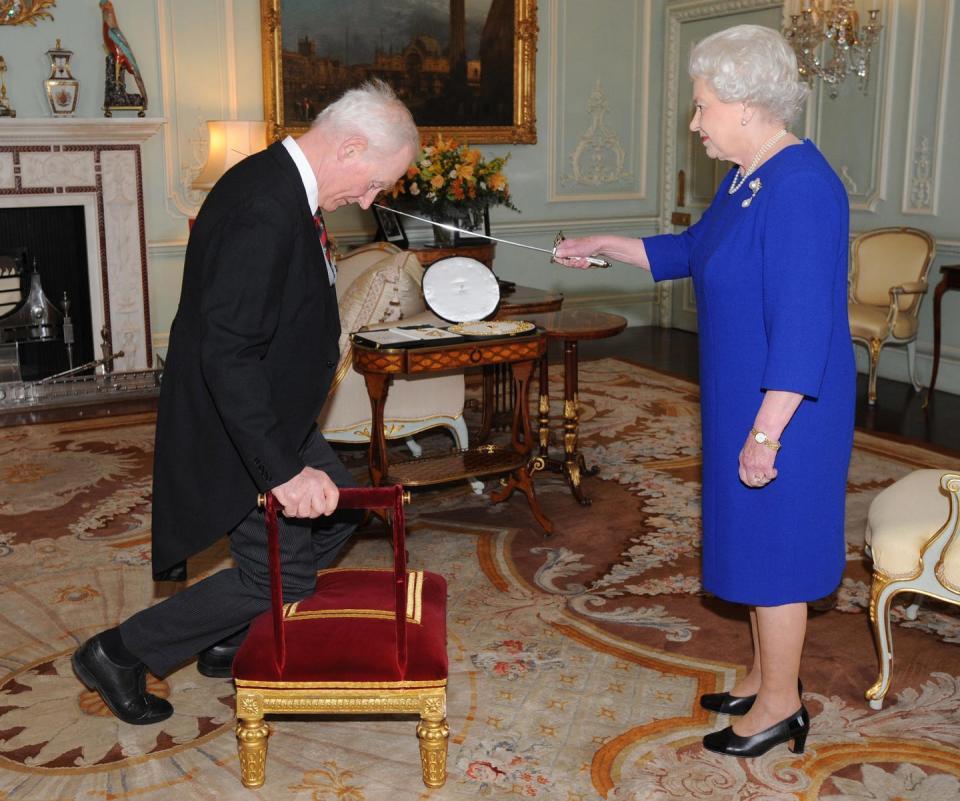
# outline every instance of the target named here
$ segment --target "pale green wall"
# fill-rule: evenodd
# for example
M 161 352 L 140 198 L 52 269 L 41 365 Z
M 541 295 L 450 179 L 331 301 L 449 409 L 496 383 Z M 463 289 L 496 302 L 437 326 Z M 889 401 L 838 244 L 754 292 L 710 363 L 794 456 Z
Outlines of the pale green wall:
M 668 9 L 702 7 L 708 13 L 733 14 L 763 4 L 758 0 L 540 0 L 536 103 L 539 144 L 481 147 L 488 155 L 510 152 L 509 177 L 520 214 L 494 210 L 494 234 L 548 247 L 559 228 L 569 235 L 606 231 L 630 234 L 655 233 L 661 214 L 661 151 L 666 20 Z M 949 150 L 947 138 L 960 127 L 960 25 L 954 0 L 881 0 L 886 25 L 870 92 L 865 98 L 848 86 L 837 101 L 816 97 L 811 104 L 807 130 L 839 170 L 843 166 L 854 181 L 852 230 L 859 231 L 887 225 L 910 225 L 926 229 L 938 238 L 938 253 L 930 281 L 936 284 L 939 264 L 960 262 L 960 163 Z M 151 314 L 156 345 L 162 351 L 177 301 L 187 229 L 186 219 L 202 198 L 187 187 L 204 156 L 204 119 L 262 117 L 259 0 L 114 0 L 120 24 L 133 46 L 151 95 L 150 115 L 164 117 L 168 124 L 144 148 L 145 187 L 150 266 Z M 0 27 L 0 52 L 6 59 L 8 92 L 20 117 L 47 116 L 41 81 L 49 74 L 45 53 L 58 36 L 74 52 L 74 73 L 82 82 L 78 116 L 98 117 L 103 88 L 99 9 L 96 0 L 60 0 L 50 20 L 33 27 Z M 566 271 L 519 249 L 498 249 L 497 273 L 528 285 L 563 290 L 569 302 L 620 311 L 634 324 L 654 322 L 654 286 L 645 272 L 618 265 L 607 271 Z M 598 82 L 608 101 L 605 120 L 626 156 L 621 176 L 599 186 L 576 182 L 569 160 L 590 123 L 586 102 Z M 945 295 L 940 387 L 960 394 L 960 293 Z M 372 229 L 368 215 L 346 208 L 328 221 L 343 245 L 364 241 Z M 919 343 L 921 379 L 928 378 L 932 333 L 932 287 L 923 308 Z M 930 205 L 910 190 L 923 178 L 920 149 L 924 138 L 931 144 Z M 881 374 L 904 379 L 905 357 L 893 350 L 882 358 Z

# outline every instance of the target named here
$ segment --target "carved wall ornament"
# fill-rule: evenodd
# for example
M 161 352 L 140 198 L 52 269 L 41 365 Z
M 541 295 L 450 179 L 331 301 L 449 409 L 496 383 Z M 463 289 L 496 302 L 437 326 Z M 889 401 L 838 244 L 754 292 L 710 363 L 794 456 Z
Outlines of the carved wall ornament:
M 852 196 L 859 194 L 858 186 L 852 175 L 850 173 L 850 169 L 848 165 L 841 165 L 840 170 L 840 175 L 842 182 L 847 190 L 848 194 Z
M 48 19 L 53 21 L 53 16 L 48 9 L 56 7 L 56 0 L 0 0 L 0 25 L 13 25 L 28 24 L 35 26 L 38 20 Z
M 932 208 L 933 188 L 933 182 L 931 156 L 932 152 L 929 137 L 921 137 L 920 141 L 916 148 L 913 164 L 911 183 L 911 203 L 915 209 L 928 209 Z
M 180 187 L 185 201 L 194 207 L 194 212 L 192 216 L 195 216 L 208 192 L 192 189 L 192 183 L 202 171 L 206 162 L 209 145 L 209 134 L 206 122 L 199 112 L 194 112 L 194 123 L 187 140 L 190 147 L 190 163 L 180 163 Z
M 624 169 L 625 159 L 625 152 L 617 132 L 605 124 L 604 117 L 609 112 L 609 101 L 598 80 L 588 99 L 587 108 L 592 118 L 590 125 L 580 138 L 576 147 L 569 157 L 572 173 L 564 175 L 561 179 L 563 185 L 575 184 L 593 187 L 624 182 L 632 179 L 632 174 Z

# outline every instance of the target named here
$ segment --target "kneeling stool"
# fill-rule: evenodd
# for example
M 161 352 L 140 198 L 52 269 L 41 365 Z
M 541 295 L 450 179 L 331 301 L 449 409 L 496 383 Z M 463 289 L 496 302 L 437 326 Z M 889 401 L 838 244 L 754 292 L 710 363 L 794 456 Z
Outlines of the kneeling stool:
M 264 499 L 273 607 L 254 620 L 233 664 L 236 692 L 237 736 L 243 786 L 257 788 L 264 784 L 269 730 L 263 719 L 265 714 L 419 714 L 418 736 L 423 780 L 428 787 L 441 787 L 445 781 L 448 732 L 446 713 L 447 656 L 446 649 L 446 583 L 442 576 L 424 571 L 407 571 L 404 537 L 403 491 L 400 486 L 340 489 L 339 508 L 392 508 L 394 569 L 339 568 L 320 571 L 314 593 L 301 601 L 283 604 L 275 500 L 271 492 Z

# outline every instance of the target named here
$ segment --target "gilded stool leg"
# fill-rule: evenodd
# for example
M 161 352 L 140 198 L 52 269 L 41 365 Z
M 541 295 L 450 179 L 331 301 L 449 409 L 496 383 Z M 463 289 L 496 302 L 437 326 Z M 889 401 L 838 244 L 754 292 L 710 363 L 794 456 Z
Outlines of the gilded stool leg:
M 871 589 L 870 610 L 870 621 L 872 626 L 878 658 L 879 672 L 877 681 L 864 693 L 870 707 L 875 710 L 882 709 L 884 698 L 889 688 L 893 655 L 892 640 L 890 627 L 889 610 L 892 599 L 899 589 L 889 582 L 884 582 L 875 577 Z
M 241 719 L 237 721 L 236 733 L 241 771 L 241 779 L 244 786 L 250 788 L 259 788 L 264 784 L 269 730 L 262 717 L 257 719 Z
M 417 728 L 417 734 L 419 741 L 423 783 L 430 788 L 437 788 L 444 785 L 446 778 L 446 766 L 449 732 L 449 728 L 445 716 L 433 714 L 429 710 L 421 713 L 421 719 Z

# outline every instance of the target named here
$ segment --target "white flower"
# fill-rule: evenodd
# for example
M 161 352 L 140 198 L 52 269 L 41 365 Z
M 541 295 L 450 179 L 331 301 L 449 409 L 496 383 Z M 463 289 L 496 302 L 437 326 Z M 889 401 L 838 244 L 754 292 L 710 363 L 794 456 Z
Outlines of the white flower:
M 946 799 L 960 797 L 960 780 L 953 776 L 941 773 L 929 774 L 918 766 L 902 762 L 893 773 L 875 765 L 866 764 L 861 767 L 862 781 L 836 776 L 830 777 L 841 795 L 822 796 L 822 801 L 942 801 Z
M 409 194 L 416 196 L 420 194 L 420 189 L 418 184 L 412 183 L 409 189 Z
M 456 168 L 454 168 L 449 172 L 448 176 L 453 179 L 455 179 L 456 178 L 458 173 L 457 172 Z

